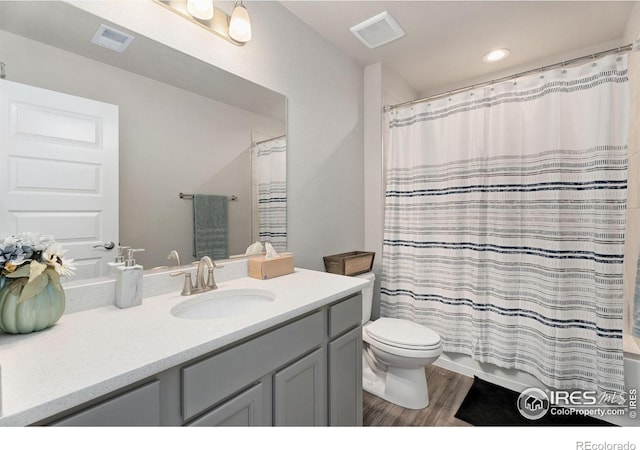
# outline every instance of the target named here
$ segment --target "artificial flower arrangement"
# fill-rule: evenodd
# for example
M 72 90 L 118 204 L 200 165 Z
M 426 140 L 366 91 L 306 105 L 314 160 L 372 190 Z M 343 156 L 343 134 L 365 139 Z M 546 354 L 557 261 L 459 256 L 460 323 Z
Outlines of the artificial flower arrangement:
M 63 291 L 60 282 L 60 276 L 69 276 L 74 273 L 75 265 L 72 260 L 65 259 L 63 255 L 67 252 L 62 249 L 61 244 L 57 243 L 52 236 L 26 232 L 15 236 L 11 236 L 0 239 L 0 290 L 6 285 L 13 295 L 19 296 L 18 303 L 22 302 L 38 295 L 49 285 L 59 291 Z

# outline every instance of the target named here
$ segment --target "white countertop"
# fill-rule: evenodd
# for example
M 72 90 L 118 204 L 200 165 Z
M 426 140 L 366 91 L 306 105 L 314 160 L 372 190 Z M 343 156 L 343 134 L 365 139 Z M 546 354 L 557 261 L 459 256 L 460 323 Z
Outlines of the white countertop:
M 175 305 L 197 296 L 181 297 L 178 292 L 146 298 L 140 306 L 124 309 L 108 306 L 65 315 L 50 329 L 25 335 L 0 334 L 1 426 L 18 426 L 31 424 L 232 343 L 361 290 L 367 280 L 296 268 L 294 273 L 269 280 L 259 280 L 245 277 L 219 283 L 219 291 L 235 289 L 258 289 L 267 290 L 275 294 L 276 299 L 271 305 L 252 314 L 240 315 L 224 319 L 196 320 L 176 318 L 170 312 Z

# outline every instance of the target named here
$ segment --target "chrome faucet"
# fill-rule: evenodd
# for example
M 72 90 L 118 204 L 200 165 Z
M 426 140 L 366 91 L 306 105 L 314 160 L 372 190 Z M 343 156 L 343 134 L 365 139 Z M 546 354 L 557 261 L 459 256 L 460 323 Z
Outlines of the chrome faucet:
M 208 256 L 204 256 L 198 263 L 196 275 L 196 285 L 194 286 L 192 282 L 191 273 L 186 271 L 173 272 L 169 274 L 172 276 L 184 275 L 185 279 L 181 295 L 186 296 L 217 289 L 217 287 L 214 276 L 214 269 L 224 267 L 220 265 L 216 265 L 214 261 Z M 205 265 L 209 271 L 205 282 Z

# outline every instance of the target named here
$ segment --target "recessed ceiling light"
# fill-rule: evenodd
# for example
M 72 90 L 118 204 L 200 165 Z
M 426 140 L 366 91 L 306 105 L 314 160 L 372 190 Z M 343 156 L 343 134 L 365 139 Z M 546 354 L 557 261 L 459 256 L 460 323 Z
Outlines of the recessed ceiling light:
M 497 49 L 490 52 L 485 55 L 484 54 L 483 61 L 486 62 L 494 62 L 499 61 L 505 58 L 510 55 L 510 50 L 505 48 L 501 48 L 503 49 Z

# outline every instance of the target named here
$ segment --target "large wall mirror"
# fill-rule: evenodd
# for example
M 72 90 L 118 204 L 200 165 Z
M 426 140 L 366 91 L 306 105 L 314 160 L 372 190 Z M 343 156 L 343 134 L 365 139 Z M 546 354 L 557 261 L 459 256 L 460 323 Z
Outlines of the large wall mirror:
M 226 211 L 225 250 L 217 259 L 240 255 L 255 241 L 271 240 L 279 250 L 286 250 L 286 100 L 284 96 L 96 17 L 63 2 L 4 2 L 0 4 L 0 60 L 6 64 L 6 80 L 116 105 L 119 161 L 116 173 L 106 172 L 117 178 L 117 236 L 101 235 L 101 221 L 87 218 L 83 236 L 72 236 L 69 231 L 70 218 L 42 221 L 44 229 L 29 230 L 54 235 L 81 264 L 75 279 L 106 275 L 103 265 L 116 256 L 115 251 L 94 246 L 110 241 L 146 250 L 136 254 L 136 260 L 147 269 L 159 266 L 170 266 L 176 263 L 166 257 L 175 249 L 185 264 L 194 261 L 194 195 L 203 194 L 224 198 Z M 134 36 L 131 43 L 122 54 L 94 44 L 90 41 L 102 24 Z M 4 221 L 0 234 L 8 234 L 16 221 L 11 205 L 3 206 L 1 213 L 12 217 Z M 43 183 L 32 189 L 42 199 L 48 194 Z M 61 180 L 51 191 L 52 198 L 66 189 Z M 231 45 L 212 36 L 212 45 Z M 59 172 L 52 166 L 50 177 L 57 177 Z M 85 248 L 85 256 L 73 253 Z M 2 183 L 2 190 L 13 188 Z

